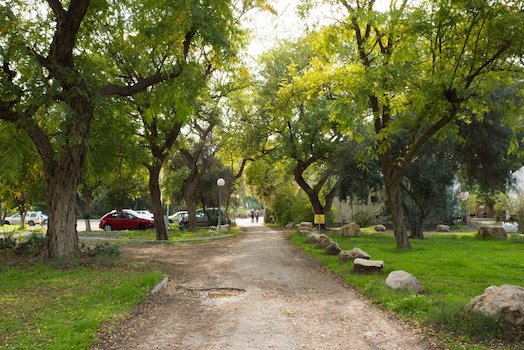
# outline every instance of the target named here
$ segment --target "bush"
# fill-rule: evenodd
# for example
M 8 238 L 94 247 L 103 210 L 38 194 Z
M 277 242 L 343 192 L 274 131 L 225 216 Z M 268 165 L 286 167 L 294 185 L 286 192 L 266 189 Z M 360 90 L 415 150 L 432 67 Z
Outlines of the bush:
M 277 189 L 271 199 L 269 209 L 275 217 L 276 222 L 283 225 L 291 222 L 312 221 L 313 217 L 313 213 L 306 195 L 301 191 L 291 186 L 282 186 L 281 188 Z
M 0 250 L 12 249 L 13 248 L 17 245 L 18 241 L 18 240 L 11 235 L 7 235 L 3 238 L 0 238 Z
M 31 233 L 27 238 L 27 240 L 20 243 L 16 246 L 16 252 L 19 253 L 26 253 L 30 252 L 33 253 L 41 251 L 44 248 L 46 239 L 44 235 L 37 233 Z
M 98 243 L 92 248 L 88 247 L 84 247 L 84 252 L 89 256 L 94 257 L 98 256 L 113 257 L 117 258 L 121 255 L 121 251 L 119 246 L 111 244 L 105 242 L 103 243 Z
M 479 312 L 470 309 L 458 303 L 439 305 L 436 313 L 432 320 L 437 325 L 444 327 L 453 332 L 459 332 L 464 334 L 479 342 L 489 341 L 490 339 L 497 338 L 509 341 L 521 340 L 524 335 L 523 331 L 508 331 L 512 327 L 502 321 Z
M 374 216 L 370 213 L 360 211 L 356 213 L 355 213 L 353 217 L 354 221 L 361 227 L 365 227 L 370 226 L 374 223 Z

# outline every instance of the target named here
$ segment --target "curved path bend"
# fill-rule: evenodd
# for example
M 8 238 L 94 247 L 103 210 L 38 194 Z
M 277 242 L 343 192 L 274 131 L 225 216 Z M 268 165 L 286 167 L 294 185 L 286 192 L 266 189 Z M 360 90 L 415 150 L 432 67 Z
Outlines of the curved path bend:
M 398 350 L 429 349 L 413 330 L 393 319 L 332 277 L 320 271 L 318 267 L 288 242 L 285 234 L 260 225 L 248 224 L 247 232 L 231 240 L 203 245 L 132 247 L 125 248 L 125 253 L 143 261 L 157 261 L 169 278 L 167 287 L 138 308 L 114 329 L 103 331 L 93 349 L 250 349 L 371 349 Z

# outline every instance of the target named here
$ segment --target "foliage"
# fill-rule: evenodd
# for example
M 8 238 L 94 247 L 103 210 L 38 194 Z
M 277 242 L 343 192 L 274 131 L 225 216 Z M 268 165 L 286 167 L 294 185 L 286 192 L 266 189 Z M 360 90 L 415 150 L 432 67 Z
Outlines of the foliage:
M 430 139 L 422 149 L 418 157 L 408 166 L 401 184 L 403 195 L 403 203 L 406 213 L 406 220 L 409 225 L 412 237 L 423 238 L 424 225 L 431 219 L 437 223 L 450 223 L 454 213 L 455 204 L 455 197 L 452 189 L 458 164 L 454 155 L 455 150 L 453 140 L 448 140 L 444 142 L 437 142 Z
M 400 191 L 401 180 L 412 162 L 417 159 L 425 143 L 432 138 L 442 142 L 449 135 L 457 135 L 457 127 L 452 125 L 459 121 L 469 123 L 473 117 L 482 118 L 494 105 L 489 97 L 492 92 L 519 80 L 521 75 L 522 41 L 522 3 L 508 5 L 483 1 L 451 2 L 438 0 L 414 3 L 392 1 L 388 11 L 379 12 L 374 9 L 375 1 L 365 1 L 336 1 L 345 16 L 330 32 L 329 44 L 323 46 L 329 59 L 324 59 L 317 66 L 311 65 L 317 75 L 330 75 L 329 81 L 335 86 L 332 96 L 336 101 L 330 114 L 335 122 L 350 126 L 369 122 L 374 130 L 374 143 L 370 149 L 370 156 L 378 158 L 382 173 L 394 226 L 397 247 L 406 249 L 410 246 L 404 226 L 404 215 Z M 506 121 L 510 122 L 519 106 L 502 100 L 511 112 Z
M 382 189 L 383 185 L 383 179 L 380 173 L 378 161 L 371 157 L 367 157 L 366 151 L 371 141 L 368 135 L 363 141 L 349 140 L 338 147 L 331 161 L 335 169 L 335 173 L 339 180 L 338 185 L 338 191 L 337 195 L 341 199 L 357 200 L 367 204 L 370 192 L 376 192 Z
M 260 139 L 263 143 L 257 146 L 263 148 L 273 161 L 285 161 L 292 165 L 291 170 L 295 181 L 306 194 L 315 213 L 329 214 L 333 199 L 336 193 L 338 178 L 334 176 L 334 170 L 329 165 L 338 146 L 345 141 L 344 132 L 332 118 L 333 93 L 334 85 L 330 78 L 317 69 L 326 58 L 322 46 L 317 42 L 325 40 L 323 33 L 312 32 L 295 42 L 286 42 L 265 54 L 262 59 L 263 69 L 257 88 L 256 106 L 258 116 L 252 121 L 264 136 Z
M 298 222 L 307 221 L 312 222 L 313 212 L 307 198 L 303 192 L 299 192 L 295 185 L 291 184 L 280 186 L 276 190 L 269 203 L 268 207 L 274 217 L 274 222 L 284 225 L 290 222 Z
M 514 181 L 512 174 L 522 166 L 521 154 L 522 148 L 522 131 L 514 127 L 514 122 L 520 112 L 518 106 L 523 106 L 523 98 L 519 93 L 522 87 L 515 84 L 499 88 L 489 94 L 486 99 L 491 107 L 481 116 L 473 116 L 468 120 L 457 121 L 458 131 L 460 139 L 456 146 L 455 157 L 460 164 L 463 174 L 463 182 L 470 188 L 477 184 L 480 192 L 491 194 L 498 192 L 505 192 L 513 185 Z
M 28 134 L 35 145 L 44 164 L 44 172 L 48 186 L 50 210 L 46 257 L 74 257 L 78 252 L 74 228 L 75 210 L 67 210 L 75 200 L 94 120 L 107 117 L 110 113 L 98 113 L 119 97 L 131 97 L 162 83 L 182 77 L 184 72 L 199 64 L 204 57 L 216 62 L 233 60 L 235 49 L 243 44 L 242 33 L 233 3 L 220 0 L 201 2 L 168 2 L 160 6 L 152 2 L 139 3 L 131 1 L 108 1 L 101 3 L 82 0 L 68 2 L 48 1 L 43 4 L 15 1 L 0 6 L 0 32 L 2 39 L 0 54 L 2 69 L 0 73 L 0 120 L 11 123 Z M 249 7 L 262 1 L 246 2 Z M 65 217 L 58 218 L 59 213 L 67 213 Z M 241 2 L 241 10 L 246 10 Z
M 474 297 L 483 293 L 484 289 L 491 285 L 513 284 L 519 286 L 524 278 L 524 263 L 520 257 L 524 242 L 520 240 L 496 241 L 481 241 L 472 234 L 427 235 L 427 239 L 413 241 L 411 251 L 400 251 L 391 248 L 392 235 L 372 233 L 355 238 L 332 236 L 344 251 L 357 246 L 372 256 L 384 261 L 383 273 L 376 275 L 353 274 L 346 264 L 340 264 L 337 257 L 326 255 L 325 250 L 305 243 L 305 236 L 294 234 L 291 238 L 293 242 L 341 276 L 351 285 L 357 288 L 376 303 L 406 318 L 431 324 L 437 321 L 439 326 L 453 331 L 455 335 L 450 337 L 451 341 L 461 338 L 469 339 L 468 343 L 475 342 L 481 343 L 495 339 L 524 340 L 524 334 L 498 327 L 484 333 L 479 331 L 487 326 L 485 321 L 465 312 L 464 306 Z M 393 291 L 385 285 L 385 279 L 390 271 L 403 270 L 414 275 L 426 289 L 426 294 L 419 296 Z
M 40 264 L 30 266 L 14 267 L 0 266 L 0 305 L 0 325 L 2 332 L 0 339 L 0 349 L 12 349 L 87 349 L 92 344 L 102 323 L 117 320 L 144 299 L 145 295 L 163 278 L 161 273 L 132 264 L 115 268 L 85 267 L 58 269 Z
M 514 200 L 513 200 L 507 195 L 505 193 L 499 192 L 496 196 L 494 207 L 495 215 L 496 218 L 500 218 L 503 221 L 507 220 L 506 219 L 506 212 L 511 213 L 515 212 L 516 205 Z
M 5 250 L 15 248 L 18 242 L 18 240 L 12 235 L 7 234 L 9 235 L 4 235 L 4 237 L 0 238 L 0 250 Z
M 32 233 L 25 239 L 21 240 L 15 249 L 16 252 L 22 254 L 32 253 L 33 254 L 38 253 L 44 248 L 46 241 L 45 235 L 37 233 Z
M 105 242 L 103 243 L 96 243 L 94 247 L 85 247 L 84 250 L 85 254 L 92 257 L 103 256 L 109 257 L 116 258 L 120 257 L 121 253 L 120 247 L 117 245 L 112 244 Z
M 374 217 L 371 213 L 363 211 L 357 211 L 353 216 L 353 220 L 361 227 L 366 227 L 370 226 L 374 223 L 375 219 Z

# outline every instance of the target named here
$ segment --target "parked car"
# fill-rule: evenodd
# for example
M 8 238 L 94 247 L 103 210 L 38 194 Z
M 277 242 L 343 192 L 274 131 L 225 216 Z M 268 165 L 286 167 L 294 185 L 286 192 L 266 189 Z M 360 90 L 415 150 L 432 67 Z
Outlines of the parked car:
M 201 227 L 212 226 L 216 226 L 218 223 L 218 208 L 207 208 L 206 210 L 202 209 L 197 209 L 196 214 L 197 226 Z M 180 211 L 168 217 L 170 222 L 178 224 L 183 216 L 188 216 L 188 211 Z M 222 208 L 221 213 L 221 224 L 229 224 L 230 222 L 229 218 L 225 214 L 224 210 Z
M 135 211 L 135 212 L 147 218 L 149 218 L 153 220 L 154 220 L 154 214 L 150 212 L 147 210 L 139 210 Z
M 33 226 L 37 224 L 43 225 L 48 223 L 48 216 L 40 211 L 35 212 L 27 212 L 25 216 L 25 221 L 29 226 Z M 21 225 L 21 215 L 18 213 L 13 215 L 9 216 L 4 219 L 4 224 L 11 225 Z
M 179 211 L 169 216 L 168 217 L 170 223 L 174 223 L 178 224 L 180 220 L 183 216 L 187 215 L 189 213 L 186 211 Z
M 154 227 L 154 221 L 151 219 L 145 217 L 132 210 L 126 209 L 120 211 L 114 210 L 106 214 L 101 218 L 99 226 L 102 229 L 106 231 L 117 230 L 137 230 L 143 230 Z

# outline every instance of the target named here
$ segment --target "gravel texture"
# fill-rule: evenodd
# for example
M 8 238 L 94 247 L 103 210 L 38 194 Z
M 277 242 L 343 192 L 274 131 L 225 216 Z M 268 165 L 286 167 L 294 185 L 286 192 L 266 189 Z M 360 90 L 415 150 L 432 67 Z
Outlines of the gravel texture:
M 361 296 L 322 270 L 316 264 L 289 243 L 285 233 L 273 230 L 260 225 L 250 225 L 245 233 L 234 239 L 202 245 L 126 247 L 123 254 L 138 260 L 158 263 L 169 278 L 169 282 L 163 290 L 153 295 L 118 324 L 108 324 L 104 326 L 93 349 L 287 349 L 366 349 L 409 350 L 434 348 L 420 336 L 420 332 L 400 322 L 372 305 Z

